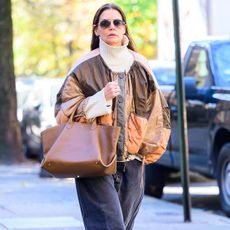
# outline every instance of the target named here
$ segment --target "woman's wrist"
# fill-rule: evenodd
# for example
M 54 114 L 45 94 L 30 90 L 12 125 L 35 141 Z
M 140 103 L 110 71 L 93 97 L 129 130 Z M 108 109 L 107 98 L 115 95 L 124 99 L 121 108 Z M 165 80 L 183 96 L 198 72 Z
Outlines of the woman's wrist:
M 103 89 L 92 96 L 88 97 L 87 99 L 88 99 L 87 103 L 84 107 L 84 113 L 87 120 L 93 118 L 108 114 L 112 112 L 112 100 L 106 100 L 104 92 L 104 87 Z

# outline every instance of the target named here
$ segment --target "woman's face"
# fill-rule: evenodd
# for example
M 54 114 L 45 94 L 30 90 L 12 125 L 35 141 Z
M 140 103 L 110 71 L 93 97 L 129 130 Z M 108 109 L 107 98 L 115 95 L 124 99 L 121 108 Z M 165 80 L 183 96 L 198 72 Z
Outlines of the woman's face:
M 123 35 L 124 35 L 126 31 L 126 27 L 125 23 L 124 23 L 121 15 L 119 12 L 119 11 L 113 9 L 109 9 L 104 11 L 103 12 L 100 16 L 99 21 L 99 22 L 94 31 L 97 36 L 100 36 L 101 39 L 109 45 L 112 46 L 121 46 L 122 44 Z

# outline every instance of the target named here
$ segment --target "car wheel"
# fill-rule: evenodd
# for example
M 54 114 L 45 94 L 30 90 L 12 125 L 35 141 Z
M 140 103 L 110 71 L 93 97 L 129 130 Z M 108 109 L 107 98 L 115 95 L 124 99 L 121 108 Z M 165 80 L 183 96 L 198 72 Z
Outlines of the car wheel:
M 226 215 L 230 217 L 230 143 L 226 144 L 221 148 L 220 154 L 218 158 L 217 173 L 217 177 L 220 194 L 220 200 L 223 211 L 227 214 Z
M 161 198 L 163 194 L 163 189 L 165 185 L 166 178 L 168 174 L 168 170 L 163 166 L 157 164 L 153 164 L 151 165 L 146 165 L 145 168 L 145 194 L 148 195 L 158 198 Z

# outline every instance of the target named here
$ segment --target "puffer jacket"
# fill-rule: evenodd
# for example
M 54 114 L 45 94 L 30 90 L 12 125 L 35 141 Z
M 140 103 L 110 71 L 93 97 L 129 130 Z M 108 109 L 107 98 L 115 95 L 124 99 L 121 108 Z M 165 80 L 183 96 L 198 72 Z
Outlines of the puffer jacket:
M 147 164 L 157 161 L 162 155 L 166 149 L 170 134 L 170 122 L 169 109 L 164 97 L 161 92 L 155 78 L 144 57 L 137 53 L 130 50 L 134 57 L 134 62 L 127 73 L 115 73 L 108 67 L 100 55 L 99 49 L 95 49 L 78 61 L 69 73 L 57 95 L 57 100 L 55 108 L 55 115 L 58 123 L 66 123 L 73 112 L 76 121 L 85 122 L 92 122 L 86 119 L 84 112 L 84 108 L 87 103 L 88 98 L 104 88 L 107 83 L 118 79 L 121 90 L 120 95 L 113 100 L 113 106 L 112 113 L 101 116 L 96 118 L 99 124 L 112 125 L 117 125 L 121 127 L 121 132 L 118 143 L 118 149 L 117 153 L 119 161 L 125 161 L 130 153 L 136 155 L 140 158 Z

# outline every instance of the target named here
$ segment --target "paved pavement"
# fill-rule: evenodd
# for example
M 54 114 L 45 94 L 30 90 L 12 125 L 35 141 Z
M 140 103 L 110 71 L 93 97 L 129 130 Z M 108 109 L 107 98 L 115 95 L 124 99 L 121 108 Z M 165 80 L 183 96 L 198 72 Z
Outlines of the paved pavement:
M 84 229 L 75 190 L 74 181 L 70 179 L 38 178 L 39 165 L 32 163 L 31 164 L 17 165 L 10 166 L 0 165 L 0 230 L 8 229 L 15 230 L 82 230 Z M 179 205 L 170 203 L 150 197 L 145 196 L 139 213 L 136 219 L 134 230 L 147 230 L 156 229 L 179 230 L 192 230 L 190 229 L 201 230 L 205 229 L 212 230 L 227 230 L 230 226 L 230 219 L 222 216 L 218 216 L 208 212 L 198 209 L 192 209 L 192 223 L 184 223 L 183 218 L 183 207 Z

